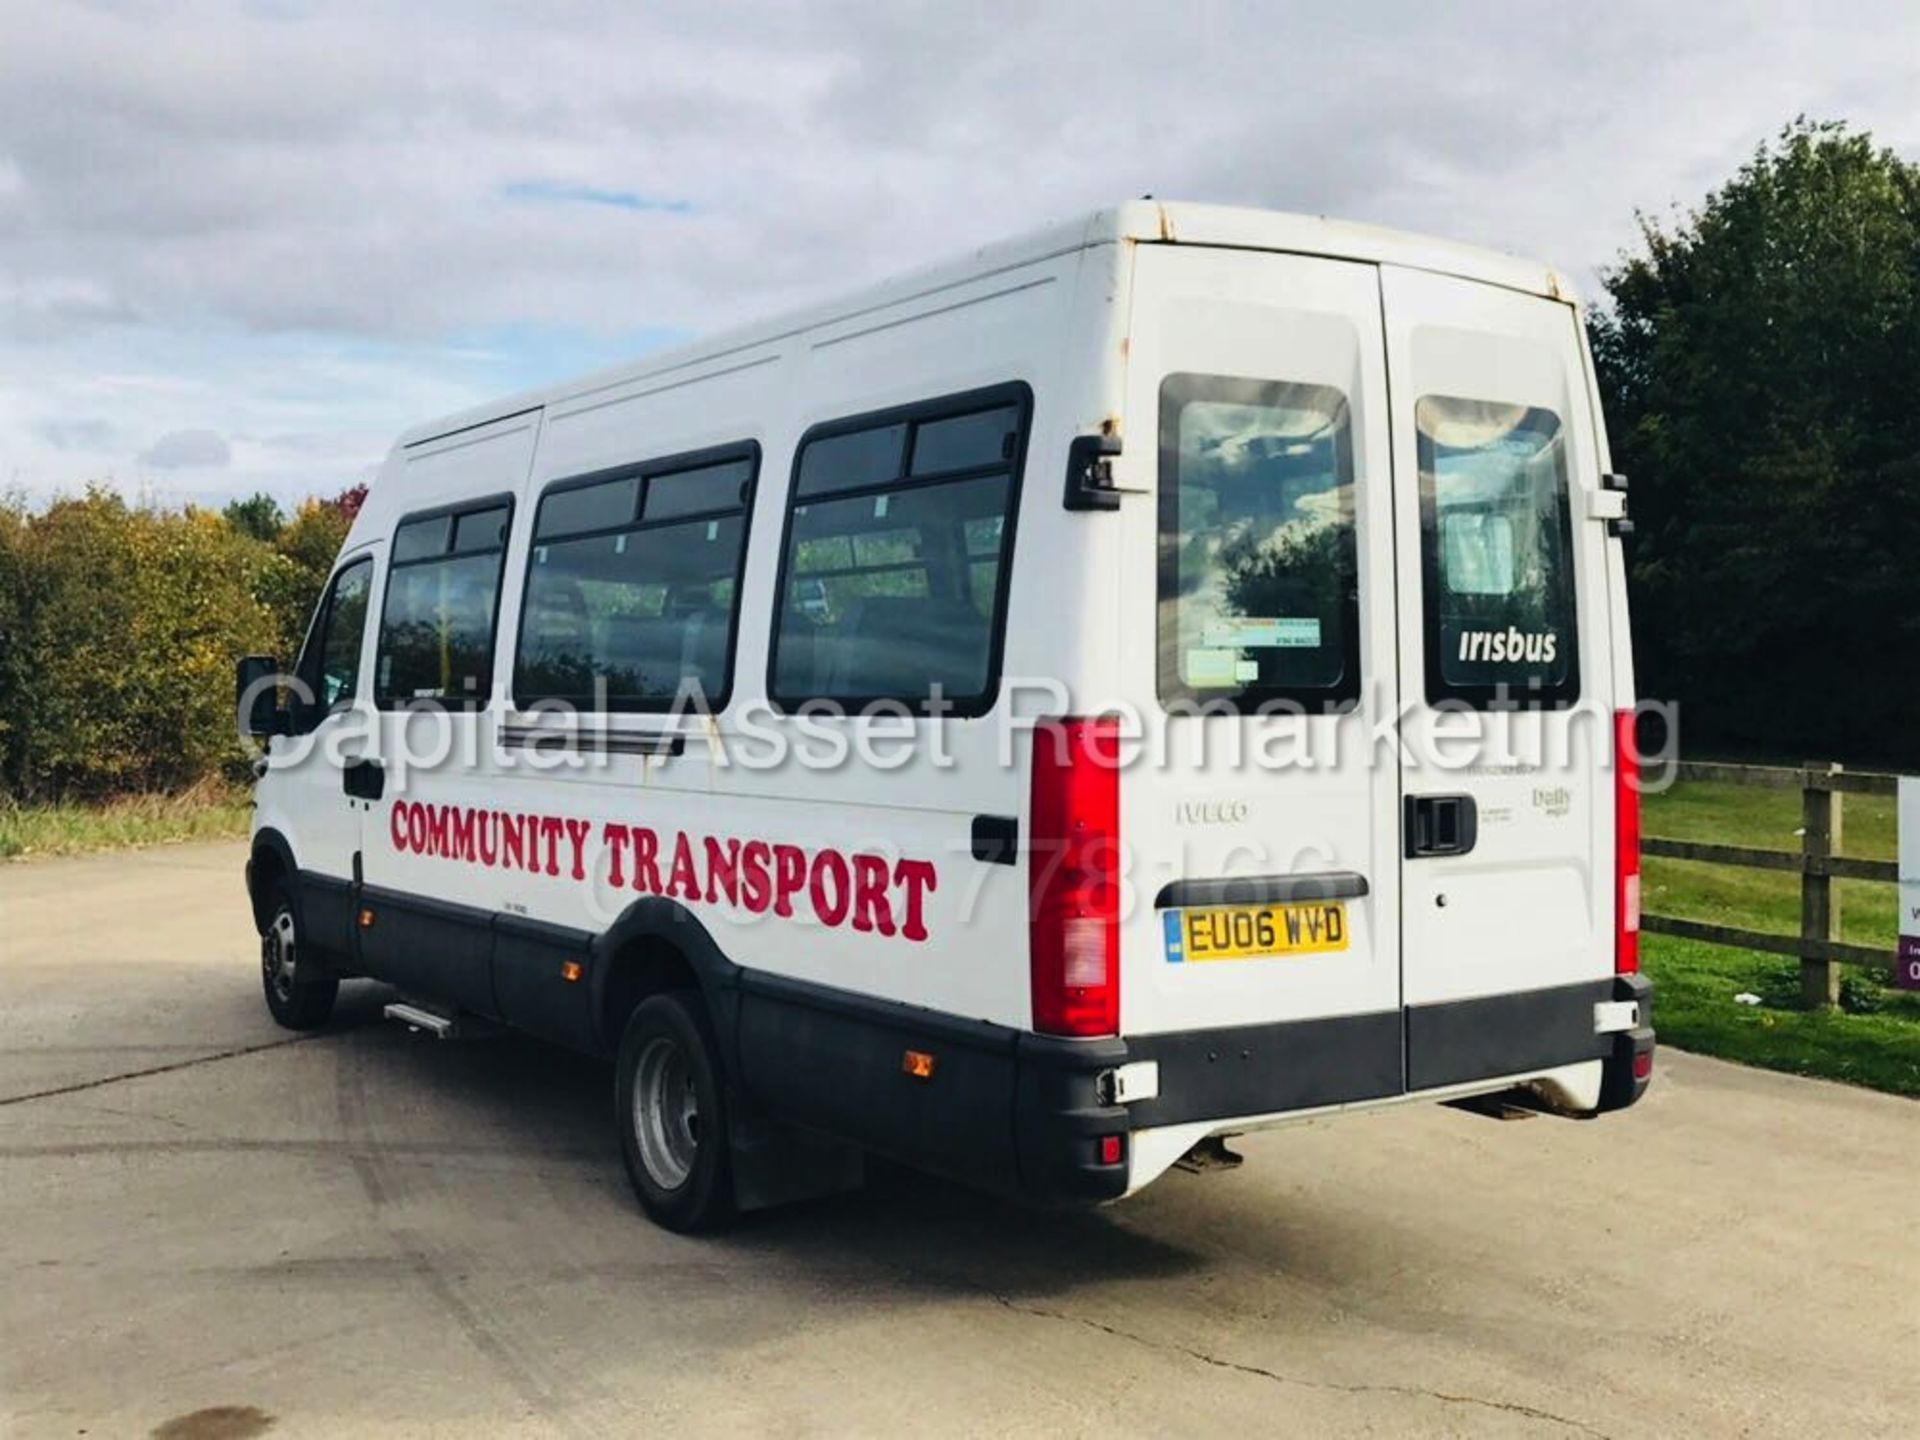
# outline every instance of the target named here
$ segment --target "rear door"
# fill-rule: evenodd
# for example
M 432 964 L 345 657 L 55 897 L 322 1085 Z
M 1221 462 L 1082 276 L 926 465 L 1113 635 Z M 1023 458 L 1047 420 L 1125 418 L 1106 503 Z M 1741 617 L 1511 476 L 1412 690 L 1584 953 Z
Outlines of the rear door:
M 1235 1048 L 1230 1064 L 1263 1065 L 1262 1052 L 1277 1056 L 1267 1089 L 1274 1110 L 1399 1092 L 1401 1073 L 1397 760 L 1392 742 L 1397 664 L 1387 386 L 1375 265 L 1202 247 L 1141 245 L 1136 255 L 1125 446 L 1146 448 L 1153 463 L 1128 470 L 1155 494 L 1126 504 L 1119 647 L 1130 690 L 1165 752 L 1124 770 L 1121 809 L 1131 884 L 1122 940 L 1122 1025 L 1127 1034 L 1280 1025 L 1271 1047 Z
M 1601 468 L 1576 312 L 1569 304 L 1474 282 L 1388 266 L 1380 270 L 1392 395 L 1404 756 L 1402 976 L 1408 1015 L 1408 1083 L 1414 1089 L 1502 1072 L 1499 1056 L 1527 1054 L 1524 1038 L 1501 1032 L 1526 1023 L 1524 1007 L 1462 1009 L 1480 999 L 1601 979 L 1612 973 L 1611 793 L 1604 783 L 1613 702 L 1604 524 L 1587 517 Z M 1454 1023 L 1478 1015 L 1486 1025 Z

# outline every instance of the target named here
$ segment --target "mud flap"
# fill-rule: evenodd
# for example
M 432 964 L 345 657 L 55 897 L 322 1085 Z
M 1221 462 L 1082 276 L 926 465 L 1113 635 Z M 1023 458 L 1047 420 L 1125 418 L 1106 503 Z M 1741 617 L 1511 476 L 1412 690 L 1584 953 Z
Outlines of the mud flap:
M 744 1212 L 853 1191 L 864 1185 L 864 1153 L 860 1147 L 763 1116 L 752 1115 L 736 1118 L 731 1127 L 731 1168 L 735 1207 Z

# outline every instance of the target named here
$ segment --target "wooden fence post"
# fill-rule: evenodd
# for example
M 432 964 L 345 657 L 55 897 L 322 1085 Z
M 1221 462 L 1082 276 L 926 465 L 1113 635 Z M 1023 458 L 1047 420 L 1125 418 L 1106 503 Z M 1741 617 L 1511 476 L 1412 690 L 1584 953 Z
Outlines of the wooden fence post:
M 1839 815 L 1839 796 L 1823 780 L 1841 767 L 1807 762 L 1803 775 L 1803 818 L 1802 855 L 1810 862 L 1826 861 L 1835 852 Z M 1825 943 L 1833 938 L 1832 879 L 1821 866 L 1818 874 L 1811 862 L 1801 875 L 1801 940 Z M 1801 952 L 1802 1000 L 1806 1008 L 1815 1010 L 1835 1006 L 1839 999 L 1839 968 L 1823 954 L 1814 955 L 1809 947 Z

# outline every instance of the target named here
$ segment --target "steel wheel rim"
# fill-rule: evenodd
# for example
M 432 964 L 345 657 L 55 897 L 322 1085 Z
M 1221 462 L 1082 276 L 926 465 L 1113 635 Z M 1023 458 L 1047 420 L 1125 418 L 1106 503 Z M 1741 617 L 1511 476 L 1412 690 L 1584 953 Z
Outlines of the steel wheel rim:
M 700 1138 L 698 1100 L 693 1074 L 684 1048 L 670 1036 L 656 1036 L 647 1042 L 638 1060 L 633 1096 L 633 1124 L 641 1160 L 650 1177 L 665 1190 L 676 1189 L 688 1180 L 698 1156 Z
M 269 987 L 277 999 L 287 1003 L 292 998 L 297 957 L 297 938 L 293 916 L 289 910 L 281 909 L 276 915 L 262 938 L 262 957 L 263 973 Z

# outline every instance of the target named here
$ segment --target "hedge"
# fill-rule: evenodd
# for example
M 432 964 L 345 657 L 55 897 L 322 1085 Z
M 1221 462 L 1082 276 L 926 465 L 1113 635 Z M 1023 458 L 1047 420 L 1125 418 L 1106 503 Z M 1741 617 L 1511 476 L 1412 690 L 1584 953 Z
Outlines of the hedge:
M 179 789 L 235 767 L 242 760 L 232 714 L 232 665 L 245 652 L 296 653 L 311 608 L 357 506 L 358 494 L 304 504 L 294 519 L 263 539 L 215 511 L 132 506 L 111 490 L 98 488 L 35 511 L 18 501 L 0 501 L 0 801 L 93 800 L 120 793 Z

